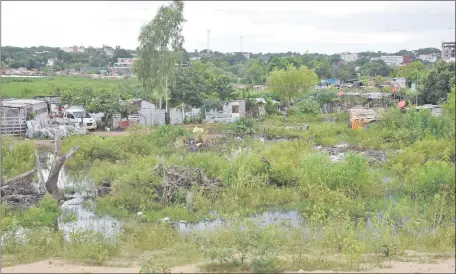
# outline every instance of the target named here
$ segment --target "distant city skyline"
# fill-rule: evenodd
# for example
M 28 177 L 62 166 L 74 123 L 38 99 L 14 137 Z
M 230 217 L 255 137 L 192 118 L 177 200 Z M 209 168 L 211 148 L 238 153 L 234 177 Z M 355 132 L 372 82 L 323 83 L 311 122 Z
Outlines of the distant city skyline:
M 455 1 L 438 2 L 434 1 L 354 2 L 317 2 L 299 1 L 291 2 L 281 1 L 255 2 L 243 1 L 219 2 L 185 1 L 184 14 L 187 21 L 182 28 L 185 39 L 184 48 L 189 52 L 205 50 L 207 46 L 207 30 L 210 30 L 210 50 L 222 52 L 240 52 L 242 35 L 242 51 L 255 53 L 300 52 L 333 54 L 348 52 L 378 51 L 392 53 L 405 49 L 410 50 L 432 47 L 440 48 L 442 41 L 455 41 Z M 169 2 L 111 2 L 93 1 L 75 2 L 8 1 L 1 3 L 1 45 L 25 47 L 38 46 L 65 47 L 77 45 L 100 47 L 104 44 L 114 47 L 118 45 L 126 49 L 135 49 L 141 25 L 153 19 L 158 7 Z

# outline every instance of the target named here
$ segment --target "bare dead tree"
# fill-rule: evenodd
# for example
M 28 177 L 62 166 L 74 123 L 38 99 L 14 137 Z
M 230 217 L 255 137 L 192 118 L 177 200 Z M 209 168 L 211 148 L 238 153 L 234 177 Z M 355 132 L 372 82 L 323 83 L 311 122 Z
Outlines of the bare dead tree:
M 41 167 L 41 165 L 37 149 L 35 147 L 35 154 L 37 170 L 38 174 L 39 182 L 39 189 L 40 193 L 45 193 L 46 190 L 44 185 L 45 183 Z
M 48 192 L 56 198 L 59 202 L 71 199 L 71 197 L 65 197 L 62 191 L 59 189 L 57 184 L 60 171 L 66 160 L 70 159 L 73 154 L 78 150 L 78 147 L 74 147 L 65 154 L 61 156 L 61 143 L 60 134 L 57 132 L 54 137 L 55 149 L 54 148 L 55 159 L 52 164 L 47 180 L 45 181 L 42 173 L 41 166 L 37 150 L 35 148 L 36 168 L 13 178 L 1 184 L 0 188 L 1 192 L 1 197 L 11 205 L 17 207 L 28 207 L 39 202 L 45 193 Z M 36 172 L 38 172 L 39 183 L 37 188 L 32 183 L 34 180 Z
M 70 159 L 73 154 L 78 150 L 78 147 L 76 146 L 71 149 L 65 154 L 61 156 L 61 141 L 60 134 L 57 130 L 54 136 L 54 149 L 55 159 L 52 164 L 47 181 L 45 183 L 45 187 L 48 192 L 55 197 L 58 201 L 65 200 L 64 194 L 60 190 L 58 187 L 58 179 L 60 171 L 64 164 L 66 160 Z

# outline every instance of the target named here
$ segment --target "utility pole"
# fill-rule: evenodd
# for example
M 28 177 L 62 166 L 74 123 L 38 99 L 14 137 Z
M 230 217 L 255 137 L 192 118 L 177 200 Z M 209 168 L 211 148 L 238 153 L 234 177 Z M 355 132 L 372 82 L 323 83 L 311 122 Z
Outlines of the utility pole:
M 418 81 L 419 75 L 417 71 L 416 87 L 415 94 L 416 95 L 415 106 L 419 105 L 418 104 L 417 98 L 418 92 L 418 87 L 419 79 Z
M 210 45 L 210 30 L 207 30 L 207 53 L 209 53 Z
M 240 51 L 242 55 L 243 53 L 243 36 L 241 36 L 240 39 Z

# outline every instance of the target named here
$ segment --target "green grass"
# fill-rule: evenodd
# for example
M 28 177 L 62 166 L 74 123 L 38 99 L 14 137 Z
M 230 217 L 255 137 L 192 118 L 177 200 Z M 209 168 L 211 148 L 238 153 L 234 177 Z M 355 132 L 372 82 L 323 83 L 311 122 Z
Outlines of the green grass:
M 392 111 L 384 122 L 368 129 L 356 130 L 348 128 L 344 115 L 311 115 L 296 114 L 283 121 L 283 117 L 273 116 L 251 125 L 257 133 L 268 127 L 276 138 L 297 137 L 298 140 L 286 142 L 262 142 L 246 136 L 240 141 L 230 137 L 214 149 L 203 152 L 188 152 L 183 142 L 187 138 L 209 139 L 207 133 L 195 137 L 190 126 L 158 127 L 151 132 L 134 131 L 128 136 L 103 139 L 95 136 L 75 136 L 64 140 L 64 151 L 77 144 L 80 149 L 66 165 L 71 172 L 82 168 L 98 185 L 104 177 L 112 182 L 112 194 L 99 199 L 92 207 L 97 213 L 115 216 L 122 220 L 123 230 L 115 242 L 93 234 L 73 243 L 62 242 L 60 234 L 39 229 L 49 228 L 60 212 L 50 200 L 24 212 L 16 212 L 6 207 L 2 208 L 2 229 L 11 231 L 20 226 L 34 227 L 30 245 L 8 243 L 3 251 L 12 256 L 11 262 L 30 261 L 54 256 L 71 259 L 84 260 L 99 264 L 115 258 L 142 258 L 143 272 L 154 271 L 162 272 L 175 265 L 207 261 L 202 270 L 272 272 L 287 269 L 315 270 L 320 269 L 357 270 L 368 264 L 374 264 L 401 258 L 407 249 L 425 252 L 443 253 L 454 249 L 455 159 L 454 137 L 448 117 L 438 120 L 425 114 L 402 114 Z M 186 208 L 185 191 L 179 191 L 167 204 L 162 200 L 160 189 L 164 179 L 154 173 L 153 168 L 158 162 L 168 167 L 174 165 L 200 168 L 208 178 L 220 178 L 225 186 L 216 192 L 207 193 L 193 187 L 193 208 Z M 389 150 L 403 149 L 394 155 L 390 153 L 386 164 L 370 167 L 364 157 L 350 153 L 342 162 L 331 163 L 326 155 L 313 149 L 314 145 L 335 145 L 343 142 L 369 148 Z M 307 228 L 272 225 L 260 228 L 244 217 L 251 214 L 275 209 L 297 209 L 305 218 Z M 231 224 L 213 233 L 195 233 L 185 236 L 179 235 L 173 227 L 158 221 L 165 217 L 193 222 L 206 218 L 215 218 L 214 211 L 223 218 L 232 220 Z M 4 172 L 9 178 L 34 165 L 33 146 L 29 143 L 15 143 L 11 153 L 5 144 L 3 149 L 7 164 Z M 311 125 L 307 131 L 285 130 L 285 125 Z M 210 125 L 212 131 L 225 134 L 231 127 L 224 125 Z M 323 122 L 324 117 L 340 118 L 335 123 Z M 392 252 L 386 258 L 379 250 L 386 248 Z M 410 218 L 401 227 L 397 227 L 403 217 Z M 391 183 L 382 183 L 383 176 L 391 177 Z M 68 221 L 74 221 L 74 216 L 63 216 Z M 401 128 L 402 118 L 407 125 Z M 143 258 L 144 252 L 153 254 Z M 389 193 L 394 199 L 384 198 Z M 405 135 L 414 135 L 414 141 Z M 136 216 L 140 210 L 144 215 Z M 384 218 L 376 217 L 380 212 Z
M 42 78 L 29 79 L 31 78 L 2 78 L 2 98 L 31 98 L 35 96 L 55 95 L 58 90 L 63 91 L 63 90 L 80 89 L 87 87 L 93 88 L 95 90 L 111 89 L 116 87 L 134 84 L 134 80 L 91 79 L 86 77 L 67 76 L 69 77 L 61 76 L 56 77 Z

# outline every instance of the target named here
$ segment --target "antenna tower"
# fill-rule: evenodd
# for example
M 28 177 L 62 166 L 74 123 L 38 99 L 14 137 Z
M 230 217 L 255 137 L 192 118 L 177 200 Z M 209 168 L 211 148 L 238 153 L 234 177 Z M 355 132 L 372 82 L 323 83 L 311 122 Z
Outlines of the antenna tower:
M 243 50 L 242 47 L 242 39 L 243 39 L 245 38 L 241 36 L 241 54 L 245 52 Z
M 207 51 L 209 54 L 210 46 L 210 30 L 207 30 Z

